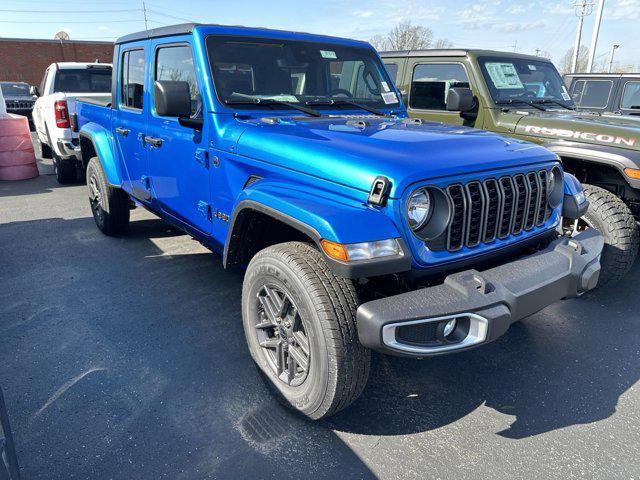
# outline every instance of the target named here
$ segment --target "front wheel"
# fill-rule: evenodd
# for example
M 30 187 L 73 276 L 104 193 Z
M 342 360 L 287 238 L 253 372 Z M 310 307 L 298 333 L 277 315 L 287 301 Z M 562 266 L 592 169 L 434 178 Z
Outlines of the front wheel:
M 125 232 L 129 226 L 130 214 L 130 198 L 126 192 L 121 189 L 112 187 L 108 185 L 100 160 L 96 157 L 92 157 L 89 162 L 86 171 L 86 180 L 91 210 L 97 227 L 105 234 L 110 236 L 114 236 Z
M 334 276 L 319 251 L 310 245 L 299 242 L 288 242 L 269 247 L 256 254 L 249 264 L 244 280 L 242 298 L 243 324 L 250 353 L 259 368 L 285 402 L 311 419 L 318 419 L 330 416 L 349 405 L 360 395 L 367 381 L 370 365 L 370 351 L 359 343 L 356 326 L 357 295 L 353 284 L 348 280 Z
M 634 264 L 638 250 L 639 236 L 637 225 L 634 217 L 627 205 L 618 197 L 601 187 L 585 184 L 584 189 L 585 196 L 589 202 L 589 208 L 587 212 L 575 225 L 575 230 L 579 231 L 588 228 L 595 228 L 603 234 L 605 243 L 601 258 L 601 270 L 599 284 L 602 285 L 611 282 L 615 282 L 624 277 Z

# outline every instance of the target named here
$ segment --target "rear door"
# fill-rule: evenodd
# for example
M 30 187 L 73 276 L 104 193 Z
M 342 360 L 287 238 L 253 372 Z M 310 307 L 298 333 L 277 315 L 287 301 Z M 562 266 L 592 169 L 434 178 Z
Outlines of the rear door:
M 177 118 L 159 116 L 152 101 L 149 116 L 148 134 L 157 145 L 149 145 L 149 169 L 154 195 L 162 209 L 168 214 L 182 222 L 204 233 L 210 233 L 212 229 L 210 200 L 209 157 L 207 140 L 208 136 L 208 126 L 205 121 L 202 131 L 180 125 Z M 198 83 L 194 65 L 192 49 L 189 37 L 185 37 L 185 42 L 169 43 L 161 38 L 153 42 L 153 60 L 148 88 L 153 93 L 153 82 L 160 80 L 187 81 L 190 87 L 192 108 L 191 113 L 192 118 L 202 118 L 201 87 Z
M 408 80 L 408 90 L 407 109 L 410 116 L 438 122 L 458 125 L 462 125 L 464 121 L 460 116 L 460 112 L 451 112 L 446 110 L 446 102 L 449 90 L 454 87 L 463 87 L 470 88 L 469 77 L 463 63 L 457 61 L 439 60 L 435 62 L 428 62 L 423 59 L 415 58 L 410 58 L 407 64 L 405 76 Z
M 112 124 L 118 153 L 125 167 L 128 179 L 124 187 L 137 198 L 148 202 L 151 198 L 148 174 L 148 151 L 145 141 L 148 119 L 148 112 L 150 97 L 145 90 L 145 76 L 148 68 L 145 47 L 143 43 L 126 44 L 121 50 L 118 65 L 118 87 L 116 93 L 117 109 L 113 114 Z

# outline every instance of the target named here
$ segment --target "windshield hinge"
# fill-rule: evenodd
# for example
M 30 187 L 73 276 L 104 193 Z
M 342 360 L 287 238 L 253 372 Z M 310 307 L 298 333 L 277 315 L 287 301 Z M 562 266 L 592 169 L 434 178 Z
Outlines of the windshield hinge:
M 207 150 L 201 148 L 197 148 L 195 152 L 195 158 L 197 162 L 201 164 L 204 168 L 209 169 L 209 154 Z
M 374 181 L 371 188 L 368 198 L 368 203 L 375 205 L 382 206 L 386 205 L 389 194 L 391 187 L 391 182 L 387 177 L 383 176 L 378 176 Z

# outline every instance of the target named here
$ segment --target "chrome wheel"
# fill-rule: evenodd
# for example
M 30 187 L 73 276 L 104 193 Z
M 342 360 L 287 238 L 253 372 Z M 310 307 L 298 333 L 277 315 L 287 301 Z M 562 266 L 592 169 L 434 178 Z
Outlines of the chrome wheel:
M 289 296 L 279 288 L 273 285 L 264 285 L 258 292 L 256 300 L 258 304 L 255 327 L 261 350 L 271 368 L 280 380 L 292 387 L 300 386 L 306 380 L 309 370 L 311 358 L 308 338 L 298 309 Z

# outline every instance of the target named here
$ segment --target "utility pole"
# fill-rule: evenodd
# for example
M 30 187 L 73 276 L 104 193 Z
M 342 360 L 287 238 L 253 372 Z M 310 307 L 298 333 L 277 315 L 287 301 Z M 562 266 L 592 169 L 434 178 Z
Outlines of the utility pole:
M 608 65 L 608 73 L 611 73 L 612 69 L 613 62 L 615 51 L 616 49 L 620 47 L 620 45 L 618 44 L 613 44 L 611 49 L 609 62 Z
M 517 40 L 515 40 L 513 46 L 513 52 L 516 52 L 517 50 L 517 42 L 518 44 Z
M 145 26 L 145 30 L 148 30 L 147 18 L 147 14 L 145 2 L 143 0 L 142 2 L 143 10 L 144 22 Z
M 593 66 L 597 44 L 604 6 L 605 0 L 599 0 L 598 8 L 596 16 L 589 54 L 589 58 L 587 68 L 587 72 L 591 73 L 593 69 Z
M 582 31 L 584 21 L 584 17 L 589 15 L 592 13 L 594 4 L 592 0 L 575 0 L 573 4 L 576 16 L 579 18 L 574 46 L 572 63 L 571 72 L 576 74 L 579 55 Z
M 535 51 L 535 56 L 540 56 L 540 54 L 541 50 L 538 48 L 536 48 Z

